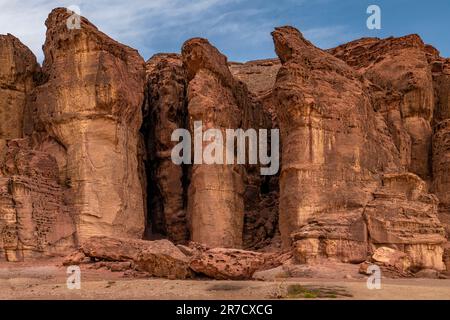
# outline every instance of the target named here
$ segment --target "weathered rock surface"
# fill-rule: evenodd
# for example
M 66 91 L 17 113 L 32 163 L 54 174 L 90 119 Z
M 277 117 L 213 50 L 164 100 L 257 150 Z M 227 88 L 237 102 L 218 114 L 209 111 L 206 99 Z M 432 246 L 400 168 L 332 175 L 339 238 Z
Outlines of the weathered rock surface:
M 448 239 L 450 239 L 450 153 L 450 59 L 444 59 L 440 57 L 438 52 L 429 46 L 429 60 L 433 76 L 433 81 L 435 92 L 436 106 L 434 118 L 434 126 L 432 158 L 433 177 L 432 190 L 438 197 L 440 201 L 440 208 L 439 215 L 441 222 L 445 225 Z
M 259 101 L 262 105 L 264 109 L 268 114 L 274 125 L 276 122 L 276 112 L 272 98 L 272 95 L 276 77 L 281 66 L 279 59 L 267 59 L 265 60 L 258 60 L 245 63 L 230 63 L 229 68 L 234 77 L 245 83 L 248 89 Z
M 398 251 L 387 247 L 381 247 L 376 250 L 372 256 L 372 261 L 383 264 L 387 266 L 391 266 L 403 272 L 407 270 L 411 267 L 411 262 L 408 255 L 403 252 Z
M 189 262 L 190 268 L 196 272 L 218 280 L 226 280 L 224 279 L 239 280 L 250 279 L 257 270 L 268 269 L 281 265 L 281 262 L 277 262 L 274 255 L 236 249 L 218 248 L 214 248 L 200 253 L 193 257 Z
M 45 60 L 41 71 L 32 53 L 11 35 L 0 36 L 0 252 L 9 261 L 67 253 L 80 243 L 82 249 L 65 259 L 67 264 L 98 260 L 92 267 L 119 271 L 136 268 L 151 275 L 172 278 L 192 277 L 192 271 L 218 279 L 249 279 L 256 271 L 279 266 L 280 240 L 282 247 L 293 254 L 292 262 L 297 264 L 356 263 L 376 263 L 392 274 L 405 276 L 449 269 L 450 201 L 450 60 L 441 58 L 437 50 L 423 42 L 417 35 L 385 39 L 365 38 L 325 51 L 318 49 L 292 27 L 279 27 L 272 33 L 278 58 L 233 64 L 205 39 L 195 38 L 185 42 L 180 54 L 157 54 L 145 63 L 136 51 L 112 40 L 83 17 L 80 29 L 68 29 L 66 23 L 70 13 L 61 8 L 53 10 L 47 21 L 47 38 L 44 46 Z M 171 141 L 172 132 L 178 128 L 188 129 L 193 137 L 196 130 L 218 129 L 225 138 L 225 129 L 268 129 L 280 127 L 281 131 L 281 174 L 262 178 L 259 165 L 185 164 L 176 166 L 171 159 L 171 150 L 178 142 Z M 210 141 L 200 142 L 202 151 L 224 146 Z M 142 237 L 149 239 L 166 238 L 177 244 L 179 248 L 167 240 L 143 242 Z M 273 254 L 239 250 L 241 248 L 256 249 Z M 184 246 L 189 239 L 202 244 Z M 195 121 L 202 121 L 202 128 L 194 128 Z
M 247 166 L 247 180 L 244 198 L 245 211 L 244 224 L 244 236 L 243 240 L 244 248 L 255 249 L 260 249 L 269 246 L 278 246 L 278 243 L 274 243 L 274 237 L 279 234 L 278 229 L 279 185 L 279 175 L 261 177 L 257 167 Z M 253 117 L 249 122 L 248 126 L 255 129 L 267 129 L 278 128 L 276 111 L 273 99 L 273 88 L 275 83 L 276 77 L 281 65 L 279 59 L 262 60 L 252 61 L 245 63 L 237 63 L 233 62 L 229 64 L 229 69 L 235 78 L 245 83 L 257 108 L 253 112 Z M 255 113 L 259 115 L 259 119 L 254 116 Z
M 371 244 L 376 248 L 383 246 L 393 247 L 400 251 L 407 253 L 411 261 L 411 267 L 416 269 L 425 268 L 433 268 L 439 270 L 445 269 L 443 262 L 443 246 L 446 242 L 445 231 L 438 217 L 438 200 L 436 196 L 428 193 L 427 184 L 417 176 L 411 173 L 406 174 L 391 174 L 383 176 L 383 185 L 374 194 L 375 198 L 367 206 L 364 213 Z
M 31 143 L 29 139 L 7 140 L 0 155 L 0 251 L 8 261 L 19 261 L 30 258 L 37 258 L 43 256 L 63 255 L 76 244 L 76 238 L 73 215 L 66 203 L 67 188 L 60 183 L 59 179 L 57 162 L 53 156 L 45 152 L 31 148 Z
M 0 35 L 0 139 L 14 139 L 23 137 L 24 116 L 30 95 L 35 85 L 34 78 L 36 74 L 39 70 L 39 66 L 33 53 L 16 38 L 9 34 L 7 35 Z
M 20 261 L 27 259 L 58 255 L 63 255 L 75 245 L 76 239 L 72 213 L 66 203 L 67 188 L 60 178 L 55 154 L 46 148 L 47 139 L 36 137 L 25 137 L 25 131 L 27 115 L 30 111 L 33 97 L 33 90 L 39 77 L 40 69 L 32 52 L 12 35 L 0 35 L 0 254 L 0 258 L 9 261 Z
M 365 259 L 367 244 L 365 226 L 362 216 L 365 205 L 371 200 L 372 194 L 378 184 L 377 172 L 396 170 L 399 166 L 399 156 L 392 141 L 386 132 L 383 119 L 374 112 L 366 87 L 356 72 L 342 61 L 318 49 L 305 39 L 298 30 L 291 27 L 282 27 L 275 30 L 272 34 L 274 39 L 276 51 L 281 60 L 282 66 L 278 74 L 274 91 L 282 140 L 282 167 L 280 179 L 280 228 L 284 248 L 290 247 L 293 241 L 300 258 L 305 255 L 333 256 L 344 261 L 361 261 Z
M 191 276 L 191 272 L 188 265 L 188 258 L 174 244 L 167 240 L 147 241 L 143 240 L 112 238 L 100 236 L 96 236 L 90 238 L 84 242 L 80 250 L 84 255 L 93 259 L 99 260 L 121 262 L 134 262 L 130 267 L 134 266 L 137 270 L 146 272 L 149 276 L 183 279 Z M 82 261 L 76 254 L 72 254 L 66 259 L 69 261 Z M 74 255 L 78 259 L 73 259 Z
M 106 36 L 87 20 L 81 17 L 81 29 L 67 29 L 66 20 L 71 15 L 64 9 L 54 9 L 46 21 L 47 35 L 44 47 L 45 58 L 43 68 L 45 83 L 37 87 L 37 112 L 40 120 L 51 135 L 67 151 L 66 175 L 73 194 L 70 204 L 77 216 L 76 222 L 78 238 L 81 242 L 91 236 L 98 235 L 141 238 L 144 230 L 144 199 L 139 173 L 138 144 L 142 117 L 141 109 L 144 97 L 145 69 L 143 60 L 135 50 L 118 43 Z
M 243 128 L 242 124 L 245 117 L 246 99 L 243 85 L 237 82 L 229 71 L 226 57 L 222 54 L 205 39 L 196 38 L 185 43 L 182 49 L 183 63 L 186 69 L 189 83 L 187 91 L 189 126 L 192 136 L 201 130 L 214 129 L 221 130 L 222 136 L 226 138 L 225 129 Z M 231 247 L 238 248 L 242 246 L 242 238 L 244 219 L 244 177 L 243 166 L 220 164 L 193 164 L 188 194 L 188 211 L 190 227 L 191 240 L 203 243 L 213 247 Z M 203 149 L 216 145 L 223 149 L 223 142 L 215 141 L 216 137 L 212 136 L 209 143 L 201 141 Z M 202 121 L 202 127 L 195 128 L 195 121 Z
M 411 153 L 409 162 L 408 171 L 415 173 L 425 180 L 429 180 L 431 176 L 430 167 L 431 138 L 432 132 L 431 123 L 434 111 L 434 94 L 431 70 L 428 64 L 425 45 L 418 35 L 410 35 L 405 37 L 384 39 L 372 38 L 366 38 L 354 41 L 331 50 L 330 53 L 345 61 L 377 86 L 384 90 L 383 102 L 380 106 L 386 118 L 392 133 L 397 136 L 397 148 L 408 150 L 409 144 L 408 139 L 404 136 L 403 129 L 407 132 L 411 141 Z

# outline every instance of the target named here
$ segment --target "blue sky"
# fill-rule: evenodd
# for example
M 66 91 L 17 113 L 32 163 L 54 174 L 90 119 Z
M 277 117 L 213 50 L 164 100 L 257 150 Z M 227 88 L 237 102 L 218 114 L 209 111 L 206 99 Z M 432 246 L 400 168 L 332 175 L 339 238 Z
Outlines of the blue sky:
M 384 37 L 418 33 L 426 42 L 435 46 L 443 56 L 450 57 L 450 0 L 415 1 L 407 0 L 268 0 L 95 0 L 87 1 L 77 0 L 61 1 L 39 0 L 0 0 L 0 34 L 11 33 L 20 38 L 38 57 L 39 62 L 43 60 L 42 45 L 45 39 L 45 30 L 44 21 L 53 7 L 76 5 L 81 8 L 81 13 L 114 39 L 138 49 L 141 55 L 146 59 L 158 52 L 179 52 L 184 41 L 192 37 L 206 37 L 233 61 L 244 61 L 271 57 L 275 56 L 273 45 L 270 33 L 275 26 L 292 25 L 296 27 L 318 47 L 329 48 L 364 36 Z M 366 26 L 367 15 L 366 10 L 372 3 L 381 7 L 382 30 L 369 30 Z

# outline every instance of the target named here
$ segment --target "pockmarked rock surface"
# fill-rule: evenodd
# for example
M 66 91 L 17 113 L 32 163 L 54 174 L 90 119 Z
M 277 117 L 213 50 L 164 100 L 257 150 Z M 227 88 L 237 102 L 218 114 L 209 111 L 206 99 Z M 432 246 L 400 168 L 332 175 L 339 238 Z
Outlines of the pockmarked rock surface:
M 206 39 L 196 38 L 186 41 L 179 53 L 156 54 L 146 62 L 137 51 L 111 39 L 85 18 L 80 17 L 80 28 L 68 28 L 67 20 L 73 13 L 59 7 L 51 12 L 46 22 L 45 59 L 41 69 L 32 52 L 11 35 L 0 36 L 0 258 L 15 261 L 70 254 L 65 264 L 90 263 L 91 267 L 120 271 L 135 269 L 153 276 L 184 279 L 198 274 L 217 279 L 250 279 L 255 273 L 266 269 L 285 270 L 279 257 L 289 254 L 289 266 L 330 265 L 361 264 L 362 271 L 373 262 L 398 276 L 424 275 L 437 276 L 450 271 L 450 102 L 450 61 L 416 35 L 385 39 L 363 38 L 325 51 L 315 47 L 294 27 L 277 27 L 272 34 L 278 58 L 237 63 L 230 61 Z M 272 176 L 260 175 L 261 164 L 237 164 L 236 154 L 229 154 L 235 164 L 227 164 L 225 151 L 223 164 L 208 162 L 204 155 L 216 156 L 217 148 L 223 147 L 214 132 L 226 137 L 226 129 L 280 129 L 280 172 Z M 172 135 L 177 128 L 192 136 L 190 144 L 202 148 L 192 151 L 190 162 L 173 163 L 173 150 L 182 142 Z
M 27 259 L 58 255 L 64 255 L 67 251 L 72 249 L 77 242 L 74 221 L 75 217 L 64 201 L 68 191 L 66 187 L 59 182 L 58 167 L 55 159 L 51 154 L 33 148 L 30 139 L 13 139 L 6 142 L 0 156 L 0 252 L 7 261 L 20 261 Z
M 196 272 L 218 280 L 222 280 L 226 279 L 237 280 L 251 279 L 252 276 L 257 270 L 270 269 L 282 264 L 276 262 L 275 255 L 250 251 L 236 249 L 222 248 L 215 248 L 200 253 L 191 258 L 189 265 L 192 270 Z
M 9 34 L 0 36 L 0 260 L 14 261 L 59 255 L 63 255 L 75 245 L 77 240 L 74 225 L 74 216 L 65 201 L 68 190 L 59 176 L 58 165 L 53 153 L 45 147 L 48 141 L 44 136 L 27 137 L 25 133 L 33 99 L 33 94 L 40 75 L 40 68 L 32 52 L 15 37 Z

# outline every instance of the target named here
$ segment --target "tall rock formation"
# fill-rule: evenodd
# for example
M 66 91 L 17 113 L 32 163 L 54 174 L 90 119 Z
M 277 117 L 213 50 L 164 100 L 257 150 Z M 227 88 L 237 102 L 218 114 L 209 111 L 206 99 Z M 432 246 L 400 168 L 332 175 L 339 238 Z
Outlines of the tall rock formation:
M 51 153 L 46 150 L 46 142 L 38 137 L 25 137 L 24 130 L 30 117 L 28 115 L 32 107 L 33 90 L 36 84 L 35 79 L 39 78 L 40 67 L 31 51 L 12 35 L 2 36 L 0 38 L 0 223 L 0 260 L 15 261 L 67 253 L 76 243 L 76 238 L 72 215 L 65 201 L 67 189 L 60 179 L 56 157 L 56 153 Z
M 345 44 L 329 51 L 333 55 L 345 61 L 382 90 L 382 101 L 379 107 L 387 119 L 390 130 L 395 137 L 397 147 L 402 151 L 410 149 L 410 154 L 404 159 L 403 163 L 408 164 L 407 169 L 425 180 L 430 181 L 431 175 L 431 151 L 432 121 L 434 110 L 434 95 L 431 71 L 427 59 L 425 45 L 418 35 L 410 35 L 405 37 L 384 39 L 368 38 L 358 40 Z M 409 135 L 410 141 L 404 134 L 404 130 Z
M 37 88 L 37 113 L 46 130 L 67 152 L 67 162 L 65 167 L 67 183 L 73 192 L 69 203 L 77 215 L 76 222 L 79 240 L 83 241 L 90 236 L 99 235 L 141 238 L 144 230 L 144 198 L 139 173 L 138 144 L 142 117 L 141 109 L 144 97 L 145 69 L 144 62 L 136 50 L 118 43 L 102 33 L 85 18 L 81 18 L 79 29 L 68 29 L 67 20 L 71 14 L 65 9 L 60 8 L 52 11 L 46 21 L 47 31 L 44 47 L 45 58 L 43 68 L 45 83 Z
M 204 243 L 212 247 L 233 247 L 238 248 L 242 246 L 242 237 L 244 217 L 244 202 L 243 197 L 244 191 L 243 170 L 242 166 L 221 164 L 193 164 L 188 194 L 188 213 L 190 221 L 191 239 L 194 241 Z M 182 49 L 183 63 L 186 69 L 189 83 L 187 93 L 189 125 L 193 139 L 196 132 L 200 134 L 209 129 L 219 129 L 226 138 L 225 129 L 231 129 L 240 128 L 244 117 L 245 105 L 240 90 L 241 88 L 229 71 L 226 57 L 222 54 L 205 39 L 196 38 L 188 41 L 184 44 Z M 210 142 L 200 142 L 203 150 L 213 143 L 217 145 L 214 137 L 210 137 Z M 194 128 L 194 122 L 202 120 L 202 127 Z M 223 144 L 217 146 L 223 148 Z
M 282 167 L 280 179 L 280 228 L 284 247 L 288 248 L 292 243 L 291 235 L 295 232 L 294 239 L 300 255 L 309 255 L 309 252 L 327 253 L 332 252 L 344 261 L 361 261 L 365 259 L 367 246 L 367 234 L 363 214 L 364 208 L 372 198 L 372 194 L 379 184 L 377 173 L 397 169 L 399 165 L 399 157 L 394 145 L 387 135 L 384 122 L 374 111 L 364 84 L 356 72 L 342 61 L 318 49 L 305 39 L 298 30 L 291 27 L 276 28 L 272 34 L 274 39 L 276 51 L 282 63 L 275 85 L 274 94 L 282 138 Z
M 434 123 L 434 131 L 432 143 L 433 147 L 432 159 L 433 173 L 433 180 L 432 189 L 436 194 L 440 200 L 439 213 L 440 220 L 444 223 L 448 239 L 450 239 L 450 144 L 450 59 L 441 58 L 438 51 L 430 46 L 428 46 L 428 55 L 433 77 L 433 81 L 435 92 L 435 111 L 433 125 Z M 448 270 L 450 270 L 450 242 L 447 242 L 444 255 L 444 259 Z

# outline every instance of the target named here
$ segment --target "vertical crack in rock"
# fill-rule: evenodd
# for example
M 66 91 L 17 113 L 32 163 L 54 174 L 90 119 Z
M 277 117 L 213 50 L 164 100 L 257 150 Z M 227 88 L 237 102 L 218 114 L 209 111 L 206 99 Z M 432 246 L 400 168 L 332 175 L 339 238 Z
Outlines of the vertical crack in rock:
M 279 192 L 279 171 L 276 175 L 270 176 L 261 176 L 259 166 L 246 165 L 247 181 L 244 195 L 245 211 L 243 240 L 244 248 L 251 249 L 278 250 L 280 247 L 278 222 Z M 245 83 L 248 89 L 248 95 L 252 102 L 253 107 L 249 117 L 249 126 L 256 129 L 277 129 L 278 127 L 275 108 L 272 93 L 278 71 L 280 67 L 280 63 L 278 59 L 268 59 L 266 60 L 259 60 L 242 63 L 230 62 L 229 67 L 231 72 L 235 78 Z
M 174 130 L 181 128 L 186 128 L 186 89 L 187 83 L 185 70 L 182 65 L 181 56 L 176 54 L 158 54 L 146 62 L 147 78 L 147 97 L 146 116 L 144 120 L 144 131 L 147 149 L 148 199 L 148 208 L 149 216 L 147 220 L 148 226 L 147 235 L 150 239 L 160 235 L 168 238 L 175 243 L 181 243 L 188 240 L 188 227 L 186 217 L 185 195 L 186 183 L 186 166 L 174 164 L 171 158 L 171 151 L 178 142 L 171 142 L 171 136 Z

